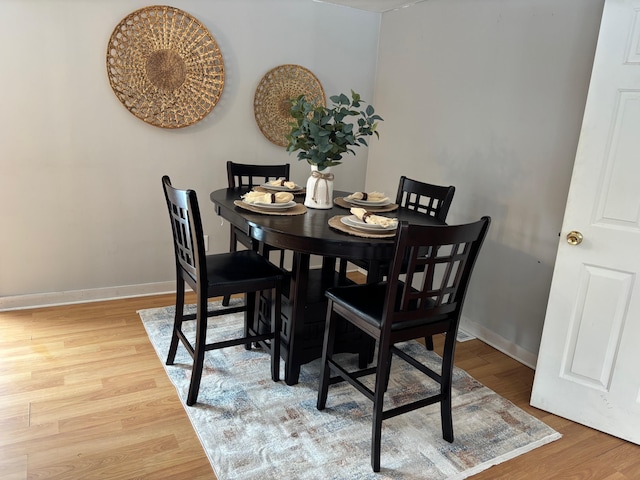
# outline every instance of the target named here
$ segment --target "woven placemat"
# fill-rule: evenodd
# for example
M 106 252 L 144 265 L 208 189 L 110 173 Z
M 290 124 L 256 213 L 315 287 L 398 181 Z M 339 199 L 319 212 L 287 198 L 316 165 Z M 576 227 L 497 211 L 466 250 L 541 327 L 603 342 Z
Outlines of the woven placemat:
M 308 211 L 305 205 L 298 203 L 295 206 L 285 210 L 284 211 L 280 210 L 267 210 L 247 204 L 240 200 L 235 200 L 234 205 L 246 210 L 261 214 L 269 215 L 273 215 L 288 216 L 305 214 Z
M 325 106 L 325 95 L 321 84 L 315 75 L 307 69 L 299 65 L 287 64 L 273 68 L 265 74 L 258 84 L 254 97 L 254 113 L 256 121 L 261 131 L 266 138 L 273 143 L 280 146 L 287 146 L 287 141 L 285 137 L 291 130 L 291 125 L 294 121 L 290 114 L 291 100 L 304 94 L 307 100 Z
M 391 212 L 397 210 L 399 207 L 399 205 L 394 203 L 388 205 L 382 206 L 360 206 L 352 204 L 343 199 L 345 197 L 335 197 L 334 202 L 337 206 L 348 209 L 355 207 L 365 208 L 368 212 Z
M 341 222 L 341 219 L 348 215 L 336 215 L 338 216 L 331 217 L 328 222 L 329 226 L 335 229 L 348 234 L 361 237 L 368 238 L 394 238 L 396 234 L 396 229 L 390 232 L 382 233 L 368 232 L 349 227 Z
M 201 120 L 214 108 L 222 93 L 225 78 L 223 58 L 217 43 L 206 27 L 190 14 L 171 6 L 150 6 L 132 12 L 115 27 L 108 44 L 106 62 L 109 81 L 116 96 L 132 114 L 149 124 L 164 128 L 179 128 L 188 126 Z
M 253 188 L 254 191 L 268 193 L 278 193 L 282 191 L 280 190 L 274 190 L 266 188 L 261 186 L 258 186 Z M 288 192 L 291 193 L 295 196 L 304 195 L 306 194 L 306 188 L 302 188 L 301 190 Z

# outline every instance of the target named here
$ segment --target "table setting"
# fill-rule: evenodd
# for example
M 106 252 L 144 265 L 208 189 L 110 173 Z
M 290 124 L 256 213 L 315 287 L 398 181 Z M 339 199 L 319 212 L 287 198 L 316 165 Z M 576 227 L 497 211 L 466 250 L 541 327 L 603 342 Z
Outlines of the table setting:
M 305 195 L 306 189 L 292 181 L 287 180 L 283 178 L 279 178 L 262 184 L 262 185 L 254 187 L 254 192 L 269 193 L 284 192 L 288 192 L 294 195 L 294 196 Z
M 341 197 L 336 197 L 334 200 L 334 204 L 343 208 L 349 209 L 355 206 L 366 207 L 368 211 L 375 212 L 391 212 L 397 210 L 399 206 L 391 201 L 384 193 L 378 192 L 373 192 L 369 193 L 365 192 L 355 192 L 347 196 Z
M 367 209 L 359 207 L 352 207 L 350 210 L 351 215 L 338 215 L 329 219 L 329 225 L 334 228 L 349 234 L 369 238 L 391 238 L 395 236 L 398 224 L 398 219 L 375 214 Z
M 294 193 L 285 190 L 295 190 L 297 186 L 292 182 L 284 181 L 279 185 L 273 185 L 273 193 L 254 189 L 242 195 L 240 200 L 234 201 L 234 204 L 239 207 L 257 213 L 276 215 L 298 215 L 303 214 L 307 211 L 305 206 L 294 201 Z
M 351 215 L 337 215 L 329 219 L 329 225 L 333 228 L 347 234 L 369 238 L 394 238 L 398 223 L 397 219 L 380 215 L 376 213 L 392 212 L 398 209 L 398 205 L 394 203 L 382 192 L 355 192 L 345 196 L 334 198 L 334 204 L 342 208 L 349 209 Z
M 398 209 L 398 205 L 392 202 L 383 192 L 355 192 L 348 195 L 335 198 L 333 203 L 342 208 L 349 209 L 351 215 L 335 215 L 328 220 L 329 226 L 343 233 L 368 238 L 394 238 L 397 227 L 397 219 L 379 215 L 377 213 L 391 212 Z M 261 185 L 242 195 L 240 200 L 235 200 L 234 205 L 251 212 L 269 215 L 300 215 L 307 213 L 307 207 L 295 201 L 295 195 L 305 190 L 294 182 L 283 179 L 277 179 Z

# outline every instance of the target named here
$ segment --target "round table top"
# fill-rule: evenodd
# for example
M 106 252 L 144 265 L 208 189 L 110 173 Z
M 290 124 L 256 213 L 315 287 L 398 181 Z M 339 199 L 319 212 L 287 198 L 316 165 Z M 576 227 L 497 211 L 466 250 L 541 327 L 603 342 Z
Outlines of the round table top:
M 349 210 L 336 205 L 329 209 L 316 209 L 308 208 L 306 213 L 298 215 L 272 215 L 256 213 L 236 207 L 234 203 L 247 189 L 231 189 L 225 188 L 211 192 L 210 199 L 216 206 L 217 213 L 241 229 L 243 224 L 247 224 L 247 233 L 257 240 L 276 247 L 308 254 L 346 258 L 369 259 L 392 259 L 394 238 L 367 238 L 348 234 L 329 227 L 329 219 L 337 215 L 350 215 Z M 403 208 L 381 214 L 414 224 L 437 225 L 442 223 L 427 215 Z M 347 196 L 351 192 L 334 191 L 334 198 Z M 303 202 L 304 196 L 294 198 L 299 202 Z

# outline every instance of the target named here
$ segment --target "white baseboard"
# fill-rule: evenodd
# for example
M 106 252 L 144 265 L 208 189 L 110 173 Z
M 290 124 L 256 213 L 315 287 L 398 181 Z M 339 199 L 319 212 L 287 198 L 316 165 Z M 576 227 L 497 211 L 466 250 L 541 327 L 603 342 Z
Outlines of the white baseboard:
M 537 355 L 526 350 L 483 326 L 478 324 L 463 316 L 461 320 L 460 328 L 496 349 L 519 362 L 535 370 L 537 359 Z
M 141 296 L 155 295 L 175 292 L 175 281 L 101 288 L 70 291 L 0 297 L 0 311 L 14 310 L 90 302 Z

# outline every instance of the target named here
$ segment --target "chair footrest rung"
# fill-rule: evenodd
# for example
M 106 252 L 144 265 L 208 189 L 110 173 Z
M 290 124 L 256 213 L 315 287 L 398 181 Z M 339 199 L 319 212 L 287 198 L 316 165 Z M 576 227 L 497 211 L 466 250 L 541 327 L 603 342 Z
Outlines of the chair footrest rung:
M 246 306 L 242 304 L 241 306 L 237 306 L 212 310 L 207 310 L 207 318 L 223 315 L 237 313 L 241 312 L 246 311 Z M 185 321 L 195 320 L 198 316 L 194 313 L 190 314 L 183 314 L 182 320 Z
M 194 349 L 193 347 L 189 340 L 186 336 L 181 330 L 177 330 L 176 333 L 181 342 L 193 360 L 195 353 Z
M 391 346 L 391 351 L 405 361 L 410 364 L 414 367 L 440 384 L 442 384 L 442 376 L 432 370 L 417 360 L 395 346 Z
M 217 309 L 215 310 L 207 311 L 207 318 L 223 315 L 242 312 L 246 311 L 246 305 L 242 305 L 240 306 L 230 307 Z
M 357 379 L 358 378 L 367 374 L 375 373 L 376 369 L 375 368 L 371 368 L 350 373 L 334 361 L 328 358 L 327 362 L 331 369 L 336 371 L 344 381 L 346 381 L 368 398 L 369 400 L 373 401 L 374 396 L 374 392 Z M 339 382 L 332 379 L 332 383 L 337 383 Z M 364 373 L 371 370 L 373 371 L 369 373 Z
M 376 373 L 376 367 L 371 367 L 366 369 L 355 371 L 357 372 L 348 373 L 348 375 L 355 378 L 359 378 L 365 376 L 371 375 Z M 337 376 L 335 377 L 330 377 L 329 382 L 330 385 L 336 384 L 346 380 L 341 376 Z M 337 369 L 338 365 L 334 363 Z M 346 373 L 347 375 L 346 371 L 342 370 Z
M 232 346 L 241 345 L 272 339 L 274 337 L 273 333 L 266 333 L 268 334 L 255 335 L 239 338 L 232 339 L 225 341 L 217 342 L 205 345 L 205 351 L 207 351 L 224 348 Z
M 423 399 L 419 400 L 388 410 L 382 412 L 382 416 L 383 420 L 394 417 L 398 415 L 437 403 L 443 400 L 444 396 L 443 394 L 439 394 Z

